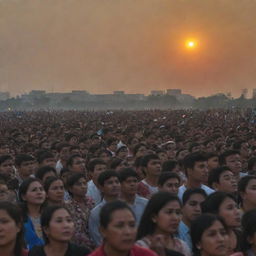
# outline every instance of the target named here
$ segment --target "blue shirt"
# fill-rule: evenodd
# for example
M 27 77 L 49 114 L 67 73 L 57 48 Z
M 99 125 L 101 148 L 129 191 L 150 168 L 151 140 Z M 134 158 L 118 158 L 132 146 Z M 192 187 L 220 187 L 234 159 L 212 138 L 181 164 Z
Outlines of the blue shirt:
M 186 242 L 186 243 L 191 250 L 192 250 L 192 243 L 190 234 L 190 230 L 188 226 L 182 221 L 180 221 L 178 229 L 178 235 L 177 237 L 185 242 Z
M 138 225 L 143 214 L 145 208 L 148 202 L 148 199 L 141 197 L 137 195 L 136 195 L 134 203 L 132 205 L 128 204 L 130 206 L 134 213 L 136 218 L 136 224 Z

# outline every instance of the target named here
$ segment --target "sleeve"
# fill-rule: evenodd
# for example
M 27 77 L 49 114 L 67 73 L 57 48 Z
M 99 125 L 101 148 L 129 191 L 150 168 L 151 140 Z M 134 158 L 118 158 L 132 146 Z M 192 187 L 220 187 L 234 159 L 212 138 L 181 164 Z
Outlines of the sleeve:
M 90 237 L 97 246 L 101 246 L 100 245 L 102 241 L 102 238 L 99 231 L 99 222 L 97 214 L 97 211 L 91 211 L 91 213 L 89 217 L 89 233 Z

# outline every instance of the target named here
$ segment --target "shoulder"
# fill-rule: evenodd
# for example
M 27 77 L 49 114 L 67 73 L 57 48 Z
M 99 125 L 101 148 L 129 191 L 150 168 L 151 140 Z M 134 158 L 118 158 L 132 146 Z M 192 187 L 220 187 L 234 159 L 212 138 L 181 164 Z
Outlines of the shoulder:
M 135 198 L 136 202 L 136 203 L 147 204 L 149 200 L 145 198 L 138 195 L 136 195 L 136 200 Z
M 205 185 L 202 185 L 201 187 L 208 195 L 215 192 L 216 191 L 211 188 Z
M 137 256 L 142 256 L 140 255 L 147 256 L 157 256 L 157 254 L 151 250 L 145 248 L 139 247 L 141 246 L 134 245 L 132 249 L 132 254 L 130 255 Z
M 29 251 L 28 256 L 45 256 L 44 249 L 44 247 L 42 246 L 35 246 Z M 25 253 L 24 255 L 26 255 Z
M 69 248 L 71 253 L 71 255 L 82 256 L 84 256 L 89 255 L 90 251 L 89 249 L 83 246 L 79 246 L 74 244 L 70 244 Z

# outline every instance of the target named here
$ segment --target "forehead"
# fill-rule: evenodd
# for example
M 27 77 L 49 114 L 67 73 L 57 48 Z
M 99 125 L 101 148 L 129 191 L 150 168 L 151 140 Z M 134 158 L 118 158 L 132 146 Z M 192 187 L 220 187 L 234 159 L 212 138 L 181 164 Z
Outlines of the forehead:
M 167 179 L 165 183 L 179 183 L 179 179 L 175 177 L 170 177 L 172 178 Z
M 226 171 L 223 171 L 220 175 L 221 178 L 225 176 L 234 176 L 232 172 L 233 171 L 228 170 L 224 170 Z
M 189 199 L 186 201 L 204 201 L 205 200 L 205 196 L 201 195 L 203 194 L 197 193 L 193 193 L 195 194 L 190 195 Z

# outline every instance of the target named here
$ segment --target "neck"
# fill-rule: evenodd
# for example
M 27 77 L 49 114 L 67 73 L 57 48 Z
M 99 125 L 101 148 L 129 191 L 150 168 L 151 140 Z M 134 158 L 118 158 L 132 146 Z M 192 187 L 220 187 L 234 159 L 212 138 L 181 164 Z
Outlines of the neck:
M 31 217 L 39 217 L 40 215 L 40 211 L 41 205 L 27 205 L 28 211 L 28 215 Z
M 256 206 L 247 202 L 243 202 L 242 208 L 244 211 L 245 212 L 249 211 L 250 210 L 255 209 Z
M 145 180 L 150 186 L 157 187 L 158 183 L 159 176 L 146 176 Z
M 84 201 L 85 197 L 83 196 L 75 196 L 74 195 L 73 200 L 79 203 L 84 203 Z
M 68 248 L 68 242 L 51 241 L 50 242 L 50 243 L 45 245 L 46 256 L 47 255 L 65 255 L 66 252 Z
M 116 196 L 108 196 L 106 195 L 102 198 L 107 202 L 109 202 L 117 200 L 119 198 Z
M 126 203 L 131 204 L 133 204 L 135 200 L 136 194 L 131 194 L 133 195 L 129 194 L 126 194 L 122 193 L 121 195 L 121 199 L 123 199 Z
M 107 243 L 106 243 L 103 248 L 103 249 L 106 254 L 106 256 L 127 256 L 129 255 L 129 251 L 118 251 L 116 250 Z
M 196 181 L 194 180 L 188 179 L 186 185 L 185 184 L 186 188 L 190 189 L 190 188 L 194 189 L 192 188 L 200 188 L 202 184 L 200 181 Z
M 47 200 L 47 205 L 53 205 L 62 206 L 64 203 L 64 201 L 55 201 Z
M 4 246 L 0 246 L 1 255 L 6 256 L 15 256 L 15 251 L 14 253 L 15 245 L 15 241 L 12 241 L 12 242 Z
M 189 229 L 190 227 L 191 222 L 187 220 L 187 219 L 183 217 L 182 220 L 187 227 L 188 225 Z

